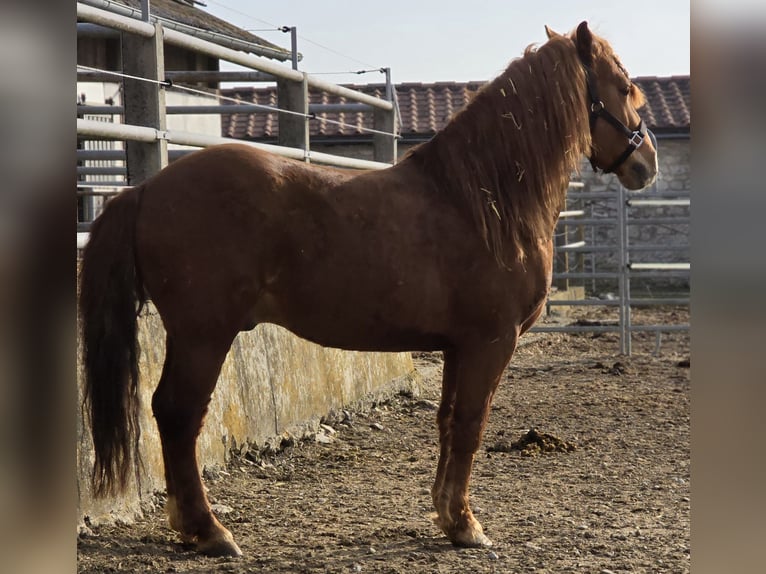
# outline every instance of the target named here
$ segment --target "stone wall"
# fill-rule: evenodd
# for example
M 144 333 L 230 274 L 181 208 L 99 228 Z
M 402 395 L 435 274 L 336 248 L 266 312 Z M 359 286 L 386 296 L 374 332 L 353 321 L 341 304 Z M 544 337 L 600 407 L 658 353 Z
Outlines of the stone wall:
M 199 464 L 204 468 L 224 465 L 232 448 L 240 449 L 244 445 L 261 445 L 287 432 L 299 437 L 317 426 L 320 417 L 333 410 L 405 388 L 415 390 L 416 382 L 410 353 L 363 353 L 324 348 L 301 339 L 275 325 L 261 325 L 252 331 L 242 333 L 237 337 L 224 364 L 198 443 Z M 86 516 L 92 524 L 115 521 L 129 521 L 140 515 L 142 505 L 151 504 L 152 494 L 165 488 L 159 435 L 150 408 L 152 394 L 160 376 L 164 359 L 165 334 L 160 318 L 150 305 L 139 321 L 140 360 L 141 432 L 140 448 L 143 461 L 140 492 L 134 481 L 123 496 L 94 500 L 89 482 L 93 459 L 91 438 L 82 416 L 78 416 L 78 467 L 79 521 Z M 82 371 L 78 358 L 78 405 L 82 404 Z

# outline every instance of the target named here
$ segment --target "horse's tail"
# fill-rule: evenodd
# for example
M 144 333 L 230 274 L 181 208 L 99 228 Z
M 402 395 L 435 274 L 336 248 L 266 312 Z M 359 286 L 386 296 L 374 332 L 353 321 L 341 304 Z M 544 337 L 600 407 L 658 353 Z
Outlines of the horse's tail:
M 135 260 L 135 235 L 141 187 L 126 191 L 108 202 L 102 214 L 93 224 L 83 258 L 80 276 L 79 311 L 81 319 L 83 360 L 85 380 L 85 406 L 88 413 L 95 454 L 92 482 L 96 496 L 123 491 L 127 485 L 130 467 L 140 463 L 138 445 L 140 431 L 139 422 L 137 315 L 146 299 Z

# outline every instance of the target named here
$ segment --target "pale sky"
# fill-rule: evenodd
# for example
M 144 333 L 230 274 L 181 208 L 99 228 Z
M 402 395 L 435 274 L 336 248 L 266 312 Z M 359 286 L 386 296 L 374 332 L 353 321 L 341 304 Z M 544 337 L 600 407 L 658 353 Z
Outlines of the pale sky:
M 618 0 L 380 0 L 376 2 L 357 0 L 290 0 L 263 2 L 248 0 L 203 0 L 208 6 L 202 9 L 289 50 L 290 34 L 262 30 L 282 26 L 296 26 L 299 32 L 298 49 L 304 56 L 299 68 L 309 73 L 344 72 L 370 68 L 391 67 L 393 82 L 419 82 L 488 80 L 500 73 L 511 59 L 520 56 L 528 44 L 545 42 L 544 24 L 561 33 L 571 31 L 583 20 L 587 20 L 593 30 L 608 39 L 632 76 L 657 76 L 688 75 L 690 71 L 690 5 L 688 0 L 643 0 L 637 3 Z M 325 79 L 338 83 L 369 83 L 382 81 L 382 75 L 375 73 L 362 75 L 329 75 Z

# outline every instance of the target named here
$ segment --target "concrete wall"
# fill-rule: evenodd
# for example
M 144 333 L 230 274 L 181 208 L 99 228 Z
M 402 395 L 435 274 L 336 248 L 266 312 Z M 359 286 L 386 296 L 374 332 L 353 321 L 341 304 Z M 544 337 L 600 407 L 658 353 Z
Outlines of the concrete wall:
M 231 448 L 245 443 L 263 445 L 268 440 L 287 431 L 299 436 L 306 427 L 315 427 L 320 417 L 332 410 L 403 388 L 415 389 L 416 383 L 410 353 L 363 353 L 326 349 L 298 338 L 282 328 L 271 325 L 260 325 L 255 330 L 240 334 L 234 342 L 222 370 L 198 444 L 198 459 L 201 467 L 212 467 L 225 464 Z M 133 483 L 126 494 L 118 498 L 94 499 L 88 482 L 93 459 L 92 444 L 82 416 L 78 416 L 78 463 L 79 522 L 86 516 L 94 524 L 116 521 L 129 521 L 140 515 L 142 504 L 150 503 L 152 493 L 165 489 L 159 434 L 151 413 L 151 396 L 160 376 L 164 359 L 165 332 L 160 319 L 151 305 L 139 320 L 140 361 L 141 427 L 141 450 L 144 466 L 141 475 L 141 493 Z M 79 406 L 82 402 L 82 371 L 78 360 Z

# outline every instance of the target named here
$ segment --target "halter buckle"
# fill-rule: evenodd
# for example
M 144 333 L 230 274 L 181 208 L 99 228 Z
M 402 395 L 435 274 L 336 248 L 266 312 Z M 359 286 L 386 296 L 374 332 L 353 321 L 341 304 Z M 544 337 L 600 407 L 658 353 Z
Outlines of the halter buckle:
M 643 134 L 638 131 L 634 131 L 632 135 L 629 139 L 629 144 L 635 148 L 639 148 L 643 144 L 645 137 Z
M 593 114 L 597 114 L 601 112 L 601 111 L 605 109 L 605 104 L 600 100 L 596 102 L 595 101 L 591 103 L 591 111 Z

